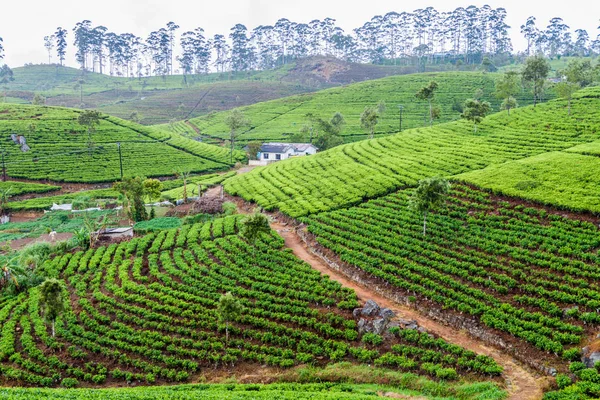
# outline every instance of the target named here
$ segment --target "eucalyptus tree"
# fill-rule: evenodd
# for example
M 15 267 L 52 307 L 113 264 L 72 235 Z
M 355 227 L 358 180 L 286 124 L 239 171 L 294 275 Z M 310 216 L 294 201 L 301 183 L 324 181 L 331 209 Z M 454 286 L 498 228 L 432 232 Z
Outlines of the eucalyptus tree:
M 275 68 L 277 60 L 279 48 L 276 41 L 277 41 L 276 34 L 274 27 L 269 25 L 260 25 L 252 31 L 250 39 L 253 45 L 256 49 L 257 64 L 259 69 L 265 70 Z
M 152 31 L 146 40 L 147 49 L 154 66 L 154 74 L 165 76 L 170 72 L 170 55 L 171 43 L 170 41 L 171 37 L 169 32 L 166 28 L 162 28 L 157 31 Z
M 66 40 L 68 32 L 67 30 L 59 26 L 54 34 L 56 42 L 56 50 L 60 65 L 62 66 L 64 62 L 66 54 L 67 44 L 67 40 Z
M 0 37 L 0 59 L 1 61 L 4 57 L 4 54 L 3 39 L 4 38 Z
M 282 64 L 286 64 L 286 56 L 288 52 L 288 48 L 291 37 L 290 27 L 293 23 L 291 21 L 285 18 L 281 18 L 275 23 L 274 27 L 277 37 L 279 41 L 278 58 L 282 60 Z
M 247 28 L 242 24 L 237 24 L 231 29 L 230 38 L 232 43 L 231 50 L 231 67 L 233 71 L 247 71 L 253 69 L 255 63 L 256 57 L 255 49 L 251 44 L 250 40 L 247 35 Z
M 169 42 L 168 54 L 167 59 L 168 60 L 167 73 L 173 74 L 173 66 L 175 39 L 175 32 L 181 27 L 172 21 L 167 23 L 167 27 Z
M 73 30 L 75 38 L 74 43 L 76 50 L 75 56 L 78 63 L 79 63 L 82 70 L 86 70 L 87 66 L 87 59 L 92 47 L 92 30 L 91 21 L 87 20 L 83 20 L 85 21 L 78 22 Z
M 106 36 L 108 29 L 103 26 L 97 26 L 92 29 L 90 33 L 90 41 L 91 51 L 93 58 L 92 70 L 95 71 L 95 66 L 97 61 L 99 68 L 99 73 L 103 74 L 104 54 L 104 50 L 105 46 Z
M 229 59 L 230 48 L 226 41 L 224 35 L 216 34 L 212 40 L 212 48 L 214 49 L 216 57 L 214 63 L 217 68 L 217 71 L 224 72 Z
M 536 18 L 532 16 L 529 16 L 525 24 L 521 25 L 520 30 L 521 28 L 521 33 L 527 41 L 527 56 L 531 55 L 532 50 L 537 42 L 540 35 L 540 30 L 536 26 L 535 21 L 536 23 Z
M 46 35 L 48 36 L 44 36 L 44 46 L 46 50 L 48 53 L 48 64 L 51 64 L 52 52 L 55 46 L 55 36 L 53 35 Z
M 579 29 L 575 30 L 576 38 L 574 45 L 574 49 L 578 56 L 583 57 L 590 55 L 590 50 L 589 46 L 590 40 L 588 32 L 584 29 Z
M 562 18 L 558 17 L 555 17 L 550 20 L 548 25 L 545 30 L 544 35 L 547 49 L 547 55 L 552 58 L 561 53 L 564 48 L 569 44 L 567 37 L 569 26 L 564 23 Z
M 533 94 L 534 106 L 535 107 L 537 103 L 541 98 L 548 75 L 550 70 L 550 66 L 547 60 L 541 55 L 540 55 L 527 58 L 522 74 L 522 78 L 525 83 L 531 85 Z

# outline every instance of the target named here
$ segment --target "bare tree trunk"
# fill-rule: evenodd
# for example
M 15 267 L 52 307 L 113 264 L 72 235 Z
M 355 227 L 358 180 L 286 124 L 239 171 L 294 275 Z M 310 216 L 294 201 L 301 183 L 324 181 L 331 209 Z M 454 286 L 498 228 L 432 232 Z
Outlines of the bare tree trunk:
M 569 98 L 568 101 L 568 114 L 570 117 L 571 113 L 571 98 Z
M 226 342 L 227 344 L 229 339 L 228 326 L 228 320 L 226 323 Z
M 52 337 L 55 337 L 55 320 L 53 320 L 52 323 Z
M 423 233 L 424 237 L 426 234 L 426 226 L 427 216 L 427 212 L 424 213 L 423 231 Z
M 433 122 L 432 109 L 432 103 L 430 99 L 429 104 L 429 115 L 430 121 L 430 125 L 431 127 Z

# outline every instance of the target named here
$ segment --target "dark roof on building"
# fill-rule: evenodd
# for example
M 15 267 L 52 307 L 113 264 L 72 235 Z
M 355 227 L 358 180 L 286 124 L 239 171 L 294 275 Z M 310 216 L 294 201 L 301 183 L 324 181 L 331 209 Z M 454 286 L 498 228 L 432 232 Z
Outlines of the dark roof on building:
M 283 153 L 287 152 L 291 147 L 294 151 L 299 152 L 305 151 L 311 146 L 316 148 L 314 145 L 306 143 L 265 143 L 260 147 L 260 152 L 267 153 Z

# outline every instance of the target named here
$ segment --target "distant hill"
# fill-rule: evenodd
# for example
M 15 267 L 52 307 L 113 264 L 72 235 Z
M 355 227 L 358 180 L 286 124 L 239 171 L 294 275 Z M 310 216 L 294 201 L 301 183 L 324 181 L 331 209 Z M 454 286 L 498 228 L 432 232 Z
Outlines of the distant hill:
M 479 95 L 482 99 L 490 101 L 495 110 L 499 110 L 500 100 L 494 97 L 495 79 L 500 75 L 477 72 L 445 72 L 443 73 L 427 73 L 388 77 L 325 90 L 315 93 L 299 95 L 240 108 L 252 122 L 239 140 L 248 141 L 288 140 L 289 136 L 298 132 L 308 120 L 305 116 L 309 113 L 328 120 L 336 112 L 341 112 L 347 121 L 342 131 L 348 141 L 366 138 L 366 131 L 360 127 L 360 116 L 366 106 L 376 105 L 380 101 L 385 101 L 387 108 L 376 127 L 376 134 L 382 135 L 399 132 L 400 118 L 399 105 L 403 105 L 402 120 L 402 129 L 421 127 L 429 123 L 429 108 L 427 102 L 419 101 L 414 94 L 433 79 L 440 85 L 435 95 L 435 105 L 440 108 L 440 118 L 435 122 L 446 122 L 460 118 L 462 104 L 466 99 Z M 203 135 L 226 139 L 229 131 L 224 122 L 228 112 L 221 112 L 189 120 Z M 339 74 L 334 73 L 337 67 L 323 64 L 322 68 L 327 69 L 330 79 L 342 79 Z M 521 105 L 531 104 L 530 94 L 523 92 L 517 99 Z M 317 76 L 325 76 L 322 70 Z
M 296 61 L 273 70 L 236 73 L 214 73 L 203 75 L 154 77 L 132 78 L 110 76 L 87 72 L 83 75 L 78 69 L 53 65 L 30 65 L 14 68 L 15 81 L 8 84 L 8 100 L 12 103 L 30 103 L 36 93 L 47 97 L 47 105 L 53 106 L 93 108 L 128 120 L 133 112 L 137 112 L 141 123 L 146 125 L 163 124 L 171 121 L 192 118 L 237 107 L 351 83 L 389 76 L 416 72 L 416 66 L 384 66 L 350 63 L 328 57 L 315 57 Z
M 228 169 L 231 165 L 228 149 L 198 142 L 110 116 L 103 116 L 97 129 L 91 135 L 91 146 L 86 128 L 77 123 L 80 111 L 56 107 L 0 104 L 0 143 L 4 156 L 6 172 L 9 177 L 43 180 L 74 182 L 110 182 L 120 178 L 119 143 L 121 150 L 124 176 L 172 176 L 175 171 L 184 170 L 203 172 Z M 233 162 L 244 159 L 242 152 L 236 152 Z M 23 146 L 23 140 L 18 138 L 23 136 L 29 150 Z

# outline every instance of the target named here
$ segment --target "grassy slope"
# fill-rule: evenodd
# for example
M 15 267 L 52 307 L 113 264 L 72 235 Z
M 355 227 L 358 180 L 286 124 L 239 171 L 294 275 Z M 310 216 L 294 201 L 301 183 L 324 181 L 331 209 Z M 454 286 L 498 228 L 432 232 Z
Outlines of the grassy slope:
M 197 172 L 225 169 L 230 165 L 227 149 L 200 143 L 172 134 L 139 125 L 113 117 L 103 117 L 100 124 L 91 136 L 95 148 L 90 152 L 88 148 L 88 136 L 85 128 L 77 123 L 78 111 L 70 109 L 47 107 L 8 105 L 1 105 L 0 110 L 0 139 L 6 155 L 7 174 L 13 177 L 33 179 L 48 179 L 56 181 L 89 182 L 112 181 L 119 177 L 119 157 L 116 143 L 120 141 L 122 150 L 124 175 L 164 176 L 171 175 L 175 169 L 187 169 Z M 25 153 L 10 139 L 12 134 L 24 135 L 31 150 Z M 235 159 L 243 157 L 242 153 L 235 153 Z
M 360 127 L 360 115 L 366 106 L 376 105 L 381 100 L 386 101 L 387 109 L 376 128 L 376 133 L 396 133 L 399 129 L 399 104 L 404 105 L 403 118 L 403 128 L 422 127 L 428 120 L 428 104 L 415 98 L 416 91 L 434 79 L 439 85 L 435 102 L 441 109 L 441 123 L 459 118 L 460 112 L 453 110 L 453 104 L 474 96 L 478 89 L 483 90 L 483 98 L 490 101 L 497 111 L 500 102 L 493 97 L 495 74 L 488 74 L 468 72 L 446 72 L 397 76 L 353 84 L 345 87 L 329 89 L 312 94 L 305 94 L 240 108 L 251 121 L 251 125 L 239 139 L 244 141 L 255 140 L 285 140 L 286 136 L 298 132 L 307 121 L 305 114 L 310 113 L 328 119 L 336 112 L 340 112 L 345 116 L 346 122 L 342 135 L 365 135 L 365 131 Z M 224 121 L 229 112 L 223 112 L 191 120 L 203 134 L 222 138 L 226 138 L 228 130 Z M 522 104 L 528 104 L 528 94 L 523 93 L 519 99 Z
M 313 156 L 283 161 L 266 167 L 258 168 L 249 173 L 226 181 L 226 190 L 271 209 L 277 208 L 293 216 L 304 215 L 360 203 L 366 198 L 373 198 L 402 187 L 415 185 L 419 179 L 436 175 L 450 176 L 552 151 L 559 151 L 584 143 L 593 142 L 599 138 L 600 128 L 596 115 L 600 99 L 588 96 L 574 99 L 572 118 L 566 116 L 566 102 L 556 100 L 533 107 L 527 107 L 516 110 L 509 116 L 504 112 L 495 114 L 485 119 L 475 135 L 471 123 L 461 121 L 438 125 L 431 128 L 412 129 L 396 135 L 344 145 Z

